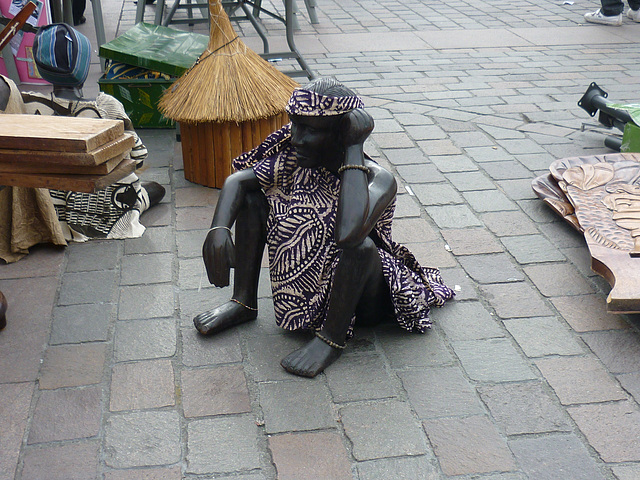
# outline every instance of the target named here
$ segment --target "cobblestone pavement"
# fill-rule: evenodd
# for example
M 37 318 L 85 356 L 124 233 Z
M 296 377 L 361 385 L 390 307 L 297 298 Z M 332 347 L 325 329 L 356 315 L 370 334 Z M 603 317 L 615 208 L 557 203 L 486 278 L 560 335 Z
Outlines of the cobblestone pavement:
M 433 312 L 434 328 L 426 335 L 404 333 L 393 327 L 359 329 L 342 358 L 315 380 L 299 379 L 283 371 L 278 360 L 309 338 L 275 328 L 266 268 L 261 283 L 259 320 L 210 339 L 196 335 L 191 318 L 227 299 L 230 291 L 207 286 L 199 251 L 219 192 L 184 180 L 180 148 L 173 130 L 140 130 L 150 154 L 142 179 L 160 181 L 168 190 L 165 200 L 142 216 L 147 231 L 141 239 L 73 244 L 63 249 L 40 246 L 18 263 L 0 266 L 0 286 L 10 301 L 9 326 L 0 333 L 0 478 L 30 480 L 316 479 L 634 480 L 640 478 L 640 317 L 608 314 L 604 305 L 609 286 L 590 270 L 588 251 L 582 236 L 552 213 L 532 192 L 529 182 L 560 157 L 605 153 L 603 130 L 575 104 L 593 80 L 619 102 L 638 102 L 640 26 L 626 19 L 622 28 L 582 25 L 582 15 L 599 3 L 465 1 L 427 2 L 317 0 L 318 25 L 310 25 L 302 1 L 296 42 L 317 74 L 333 75 L 362 94 L 377 124 L 366 151 L 396 174 L 400 185 L 394 239 L 408 245 L 423 264 L 441 267 L 446 282 L 460 287 L 456 300 Z M 132 26 L 136 7 L 131 0 L 103 2 L 108 40 Z M 264 16 L 274 47 L 282 44 L 282 25 Z M 97 94 L 97 56 L 85 93 Z M 256 44 L 256 34 L 244 24 L 237 27 L 247 44 Z M 93 36 L 90 12 L 82 30 Z M 148 21 L 157 7 L 147 6 Z

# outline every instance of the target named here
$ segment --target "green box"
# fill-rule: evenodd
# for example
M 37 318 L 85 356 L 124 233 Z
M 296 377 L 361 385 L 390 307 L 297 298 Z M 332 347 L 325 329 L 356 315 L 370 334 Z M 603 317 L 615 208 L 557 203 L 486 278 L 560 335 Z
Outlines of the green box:
M 174 121 L 163 116 L 157 109 L 157 105 L 164 91 L 172 85 L 173 80 L 157 79 L 107 79 L 103 77 L 98 80 L 100 91 L 111 95 L 120 101 L 123 105 L 135 128 L 174 128 Z
M 192 65 L 208 46 L 209 37 L 205 35 L 173 29 L 168 27 L 143 23 L 139 23 L 122 35 L 107 43 L 100 46 L 99 55 L 104 58 L 131 65 L 167 74 L 174 77 L 179 77 Z
M 172 79 L 108 79 L 103 76 L 98 82 L 101 91 L 113 96 L 122 102 L 135 127 L 145 128 L 174 128 L 174 122 L 161 114 L 157 109 L 157 105 L 164 91 L 172 85 L 175 80 L 191 67 L 208 46 L 209 36 L 178 30 L 167 27 L 143 23 L 138 23 L 124 34 L 101 46 L 98 54 L 106 59 L 169 75 Z

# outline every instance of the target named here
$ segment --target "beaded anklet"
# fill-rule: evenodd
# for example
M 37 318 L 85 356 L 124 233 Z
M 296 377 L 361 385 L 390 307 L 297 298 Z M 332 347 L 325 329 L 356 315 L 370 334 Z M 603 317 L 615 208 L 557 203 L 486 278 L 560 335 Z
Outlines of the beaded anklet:
M 258 312 L 258 308 L 255 308 L 247 305 L 233 298 L 230 299 L 230 300 L 240 305 L 249 310 Z
M 340 345 L 328 339 L 321 335 L 319 331 L 314 332 L 316 336 L 317 337 L 325 343 L 334 348 L 342 350 L 346 348 L 346 345 Z
M 368 174 L 370 170 L 367 166 L 361 165 L 342 165 L 338 170 L 338 174 L 342 173 L 346 170 L 360 170 Z

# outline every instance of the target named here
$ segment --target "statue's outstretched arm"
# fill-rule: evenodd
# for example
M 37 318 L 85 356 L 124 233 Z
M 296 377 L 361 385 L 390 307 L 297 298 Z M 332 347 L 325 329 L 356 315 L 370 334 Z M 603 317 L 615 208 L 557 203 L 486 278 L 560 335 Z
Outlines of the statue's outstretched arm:
M 348 113 L 343 120 L 342 128 L 344 132 L 345 157 L 343 165 L 340 169 L 341 185 L 336 224 L 336 242 L 339 247 L 346 248 L 358 245 L 368 236 L 385 209 L 395 197 L 397 186 L 393 175 L 373 162 L 364 159 L 363 144 L 373 129 L 373 118 L 362 109 L 357 109 Z
M 258 190 L 260 185 L 255 174 L 252 169 L 246 169 L 231 175 L 227 178 L 220 193 L 211 225 L 211 229 L 207 235 L 203 247 L 203 257 L 209 281 L 220 288 L 229 285 L 230 270 L 235 264 L 235 247 L 233 243 L 230 230 L 236 219 L 247 192 Z

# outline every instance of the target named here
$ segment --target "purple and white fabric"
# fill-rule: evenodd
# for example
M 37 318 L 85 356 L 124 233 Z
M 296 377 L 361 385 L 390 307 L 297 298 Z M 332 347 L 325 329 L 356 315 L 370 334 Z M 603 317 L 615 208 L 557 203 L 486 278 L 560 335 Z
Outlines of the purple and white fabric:
M 355 109 L 365 107 L 361 98 L 357 96 L 344 96 L 340 97 L 326 96 L 301 88 L 294 90 L 285 109 L 289 115 L 310 116 L 333 116 L 343 114 Z
M 235 159 L 233 165 L 238 170 L 253 168 L 270 206 L 267 228 L 267 245 L 276 321 L 279 326 L 289 330 L 321 328 L 326 319 L 333 277 L 341 253 L 334 241 L 336 216 L 340 187 L 340 178 L 324 168 L 301 168 L 297 166 L 295 151 L 290 142 L 290 124 L 269 135 L 259 146 Z M 380 240 L 378 248 L 383 267 L 383 273 L 389 287 L 398 324 L 406 330 L 423 333 L 430 326 L 429 311 L 431 306 L 441 306 L 455 294 L 443 282 L 438 269 L 422 267 L 408 249 L 392 240 L 391 227 L 395 205 L 394 201 L 384 212 L 373 229 Z

